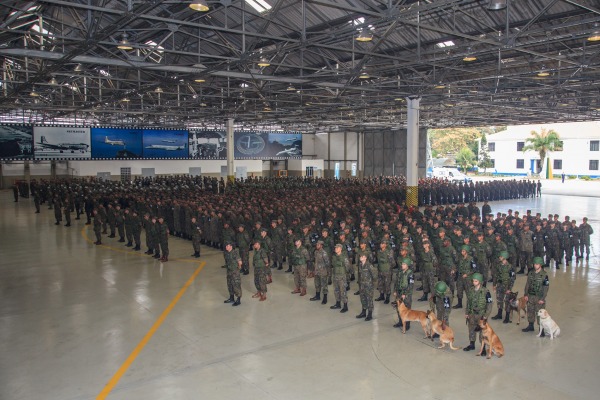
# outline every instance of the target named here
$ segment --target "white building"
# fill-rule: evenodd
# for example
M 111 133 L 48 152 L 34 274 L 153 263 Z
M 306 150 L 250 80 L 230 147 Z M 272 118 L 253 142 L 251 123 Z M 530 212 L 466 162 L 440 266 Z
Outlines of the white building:
M 539 153 L 532 151 L 523 152 L 522 148 L 527 144 L 526 139 L 530 137 L 532 131 L 541 132 L 542 128 L 556 131 L 563 142 L 563 150 L 552 152 L 548 154 L 554 175 L 562 175 L 589 176 L 595 178 L 600 178 L 599 162 L 600 158 L 600 122 L 580 122 L 578 123 L 563 123 L 539 125 L 531 125 L 509 126 L 506 130 L 487 136 L 488 150 L 493 166 L 487 170 L 506 175 L 526 175 L 536 173 L 541 170 L 540 176 L 545 176 L 546 165 L 540 166 Z

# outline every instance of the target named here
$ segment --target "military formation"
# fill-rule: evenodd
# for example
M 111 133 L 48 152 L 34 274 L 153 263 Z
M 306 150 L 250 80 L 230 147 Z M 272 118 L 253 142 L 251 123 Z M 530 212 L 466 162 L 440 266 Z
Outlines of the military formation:
M 405 187 L 401 178 L 373 178 L 358 180 L 339 180 L 303 178 L 248 179 L 225 186 L 214 178 L 171 177 L 151 179 L 137 179 L 130 183 L 78 180 L 37 183 L 32 190 L 34 198 L 54 209 L 57 225 L 65 218 L 69 227 L 71 211 L 93 225 L 97 245 L 102 243 L 102 235 L 115 238 L 137 251 L 141 250 L 141 232 L 145 231 L 146 253 L 165 262 L 169 256 L 169 236 L 191 240 L 195 258 L 200 256 L 201 244 L 223 250 L 229 297 L 223 302 L 237 306 L 241 305 L 243 276 L 254 273 L 255 298 L 265 302 L 274 271 L 294 274 L 292 293 L 304 297 L 314 286 L 314 296 L 309 300 L 327 304 L 331 288 L 334 295 L 330 309 L 347 313 L 351 293 L 360 297 L 361 312 L 355 317 L 371 321 L 375 302 L 393 303 L 398 299 L 411 309 L 414 290 L 423 292 L 417 301 L 427 301 L 439 320 L 449 326 L 451 309 L 462 309 L 469 328 L 469 350 L 474 349 L 476 321 L 491 315 L 494 302 L 488 283 L 495 293 L 497 313 L 494 318 L 510 323 L 508 298 L 518 274 L 527 274 L 528 327 L 523 331 L 533 331 L 536 311 L 545 307 L 549 281 L 544 268 L 558 268 L 589 259 L 591 228 L 585 217 L 580 224 L 566 216 L 561 222 L 558 215 L 541 216 L 527 211 L 525 216 L 511 210 L 493 215 L 489 201 L 496 199 L 495 193 L 488 197 L 485 190 L 502 185 L 503 181 L 463 186 L 463 194 L 444 206 L 428 204 L 420 208 L 406 206 L 400 196 Z M 515 184 L 515 195 L 508 180 L 503 196 L 532 196 L 537 189 L 536 183 Z M 422 184 L 433 188 L 439 182 L 428 179 Z M 475 190 L 464 195 L 464 186 Z M 476 201 L 483 202 L 480 209 Z

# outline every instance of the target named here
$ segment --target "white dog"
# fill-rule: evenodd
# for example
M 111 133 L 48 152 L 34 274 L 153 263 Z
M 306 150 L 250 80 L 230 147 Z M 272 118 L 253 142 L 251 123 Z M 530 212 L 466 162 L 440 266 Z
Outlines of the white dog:
M 537 336 L 540 337 L 543 331 L 544 332 L 549 335 L 551 339 L 560 335 L 560 329 L 558 325 L 551 317 L 548 312 L 544 309 L 540 309 L 537 314 L 540 319 L 540 328 L 539 332 Z

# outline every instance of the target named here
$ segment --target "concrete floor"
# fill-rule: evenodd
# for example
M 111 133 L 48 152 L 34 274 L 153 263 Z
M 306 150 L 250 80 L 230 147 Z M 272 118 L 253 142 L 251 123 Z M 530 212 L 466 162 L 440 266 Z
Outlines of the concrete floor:
M 397 397 L 416 399 L 542 399 L 598 398 L 600 349 L 596 342 L 600 333 L 600 258 L 594 253 L 588 263 L 558 271 L 552 269 L 547 309 L 562 328 L 561 337 L 552 340 L 521 332 L 522 325 L 491 322 L 504 344 L 506 357 L 487 360 L 462 351 L 437 350 L 416 325 L 405 335 L 392 327 L 396 315 L 391 307 L 377 302 L 374 320 L 368 323 L 354 318 L 360 311 L 359 297 L 350 295 L 350 313 L 342 314 L 307 299 L 314 294 L 313 282 L 309 280 L 309 297 L 292 296 L 292 275 L 275 270 L 266 303 L 250 298 L 254 288 L 251 276 L 244 278 L 242 306 L 235 308 L 222 303 L 227 295 L 221 252 L 204 247 L 201 260 L 191 259 L 191 243 L 180 239 L 170 239 L 171 261 L 163 264 L 105 237 L 103 246 L 93 246 L 91 230 L 78 220 L 71 229 L 53 225 L 52 212 L 43 207 L 41 214 L 35 214 L 30 200 L 12 203 L 12 192 L 0 192 L 0 400 L 58 399 L 62 400 L 99 398 L 122 399 L 382 399 Z M 548 195 L 540 199 L 509 201 L 492 204 L 493 211 L 514 210 L 566 214 L 579 221 L 587 215 L 596 233 L 592 238 L 597 253 L 600 233 L 600 214 L 596 198 Z M 463 314 L 454 309 L 451 318 L 458 347 L 469 344 Z M 201 269 L 153 335 L 148 333 L 186 283 Z M 514 288 L 522 293 L 526 278 L 520 274 Z M 102 392 L 108 382 L 117 383 L 111 391 Z M 426 304 L 414 301 L 415 308 L 425 310 Z

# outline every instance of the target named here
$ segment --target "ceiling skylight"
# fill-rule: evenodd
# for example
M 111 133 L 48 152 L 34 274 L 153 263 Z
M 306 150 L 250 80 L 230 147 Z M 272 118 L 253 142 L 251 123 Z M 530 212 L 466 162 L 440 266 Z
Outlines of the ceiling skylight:
M 440 48 L 443 48 L 455 46 L 455 43 L 452 41 L 446 41 L 438 43 L 435 45 Z
M 267 1 L 261 0 L 245 0 L 247 4 L 254 8 L 257 12 L 262 13 L 266 12 L 272 8 L 273 7 L 266 2 Z

